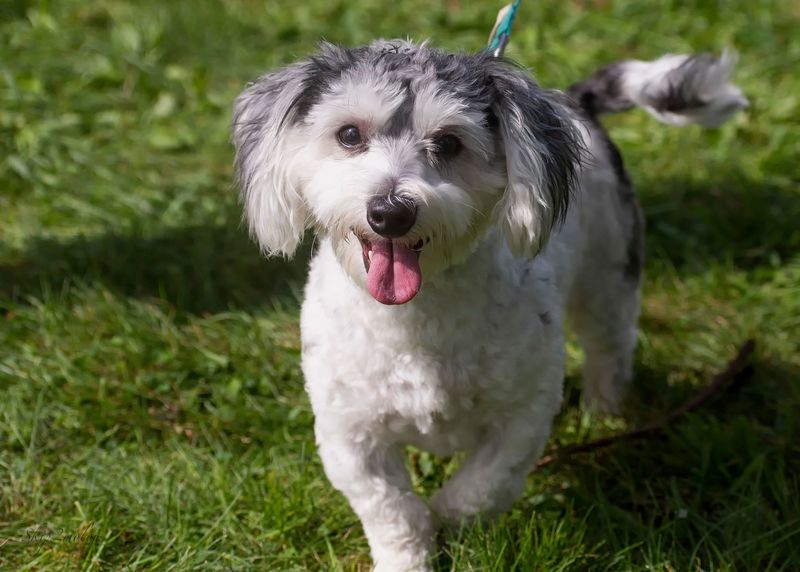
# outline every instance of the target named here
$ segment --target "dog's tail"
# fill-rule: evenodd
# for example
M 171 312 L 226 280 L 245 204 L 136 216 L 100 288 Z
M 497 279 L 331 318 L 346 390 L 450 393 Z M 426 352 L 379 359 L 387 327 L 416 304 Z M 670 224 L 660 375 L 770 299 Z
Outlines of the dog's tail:
M 600 69 L 585 80 L 570 87 L 566 92 L 583 110 L 593 117 L 605 113 L 624 111 L 636 107 L 642 107 L 661 122 L 680 126 L 692 124 L 714 127 L 721 125 L 739 110 L 748 106 L 749 102 L 738 87 L 729 82 L 736 59 L 735 53 L 726 51 L 718 58 L 709 54 L 685 55 L 667 55 L 650 62 L 635 60 L 617 62 Z

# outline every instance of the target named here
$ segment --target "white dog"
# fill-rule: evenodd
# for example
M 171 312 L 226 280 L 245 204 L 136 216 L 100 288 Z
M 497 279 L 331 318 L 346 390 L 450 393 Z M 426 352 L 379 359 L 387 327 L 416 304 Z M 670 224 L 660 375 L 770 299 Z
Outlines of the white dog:
M 727 56 L 665 56 L 653 62 L 630 61 L 613 64 L 563 93 L 542 89 L 522 69 L 488 54 L 453 54 L 405 41 L 381 41 L 352 50 L 324 43 L 316 56 L 265 76 L 247 88 L 235 102 L 233 131 L 238 175 L 250 229 L 266 253 L 291 256 L 308 227 L 319 236 L 302 307 L 302 365 L 316 420 L 316 437 L 325 470 L 332 484 L 346 495 L 363 524 L 378 571 L 427 571 L 438 521 L 454 522 L 505 511 L 522 492 L 526 477 L 543 450 L 561 401 L 565 359 L 563 323 L 567 317 L 585 351 L 583 404 L 597 411 L 615 412 L 632 373 L 641 280 L 643 221 L 619 154 L 596 119 L 599 114 L 641 106 L 666 123 L 719 125 L 748 102 L 729 81 L 733 60 Z M 407 443 L 445 456 L 461 450 L 468 454 L 458 472 L 427 503 L 414 494 L 403 460 Z

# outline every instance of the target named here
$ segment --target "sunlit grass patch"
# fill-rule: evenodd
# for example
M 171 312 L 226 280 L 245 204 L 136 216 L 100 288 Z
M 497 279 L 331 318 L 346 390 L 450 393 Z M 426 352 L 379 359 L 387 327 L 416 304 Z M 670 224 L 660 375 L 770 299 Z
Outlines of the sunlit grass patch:
M 447 48 L 477 50 L 484 41 L 499 5 L 466 2 L 286 1 L 99 2 L 12 0 L 0 10 L 0 570 L 368 570 L 367 545 L 358 520 L 325 478 L 315 452 L 313 421 L 299 368 L 298 307 L 312 241 L 295 261 L 264 260 L 243 229 L 233 184 L 228 130 L 230 104 L 247 80 L 308 53 L 321 38 L 354 46 L 379 36 L 425 38 Z M 626 419 L 593 421 L 578 410 L 580 351 L 571 344 L 565 403 L 550 448 L 612 433 L 652 419 L 680 403 L 721 369 L 744 339 L 755 338 L 754 376 L 659 438 L 617 446 L 547 467 L 530 477 L 525 497 L 497 522 L 441 533 L 440 570 L 800 570 L 800 257 L 800 178 L 796 160 L 800 152 L 800 13 L 789 2 L 524 2 L 509 53 L 548 86 L 563 87 L 610 60 L 735 47 L 741 55 L 735 77 L 754 105 L 721 130 L 669 129 L 640 111 L 609 118 L 607 124 L 623 152 L 647 220 L 647 261 L 636 377 Z M 419 492 L 431 492 L 458 463 L 411 451 L 408 460 Z

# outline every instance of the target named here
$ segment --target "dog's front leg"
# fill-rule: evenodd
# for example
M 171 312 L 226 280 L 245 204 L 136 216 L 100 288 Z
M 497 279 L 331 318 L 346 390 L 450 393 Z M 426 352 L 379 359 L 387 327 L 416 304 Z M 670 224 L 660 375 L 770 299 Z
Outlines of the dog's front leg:
M 491 517 L 509 509 L 511 505 L 523 492 L 527 475 L 542 452 L 550 433 L 552 419 L 557 409 L 556 405 L 548 410 L 540 408 L 535 413 L 528 410 L 504 421 L 498 422 L 487 429 L 485 438 L 478 447 L 469 453 L 463 464 L 456 473 L 432 498 L 433 509 L 442 520 L 452 524 L 458 524 L 482 516 Z
M 333 485 L 346 496 L 362 523 L 370 545 L 376 572 L 426 572 L 430 570 L 429 559 L 436 527 L 430 509 L 414 494 L 400 446 L 378 442 L 367 433 L 353 430 L 346 431 L 337 423 L 325 424 L 318 417 L 316 429 L 319 452 L 327 475 Z

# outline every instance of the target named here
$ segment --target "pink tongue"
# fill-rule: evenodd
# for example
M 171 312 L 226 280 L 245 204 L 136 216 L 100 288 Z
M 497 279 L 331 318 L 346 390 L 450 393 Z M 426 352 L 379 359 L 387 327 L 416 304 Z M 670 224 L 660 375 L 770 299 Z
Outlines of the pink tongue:
M 410 248 L 387 241 L 376 241 L 371 244 L 372 248 L 372 258 L 370 262 L 367 280 L 367 287 L 371 295 L 378 301 L 384 304 L 403 304 L 409 301 L 418 293 L 421 283 L 421 273 L 417 253 Z

